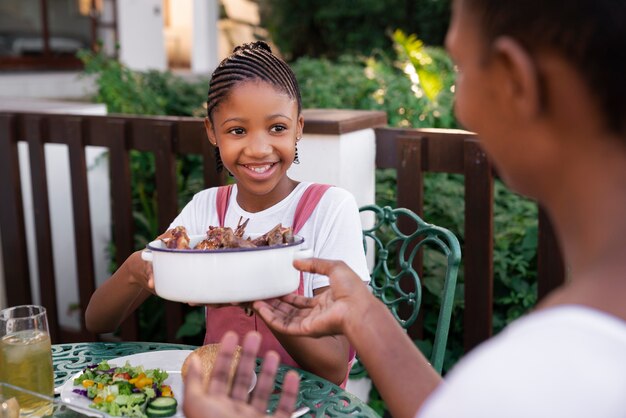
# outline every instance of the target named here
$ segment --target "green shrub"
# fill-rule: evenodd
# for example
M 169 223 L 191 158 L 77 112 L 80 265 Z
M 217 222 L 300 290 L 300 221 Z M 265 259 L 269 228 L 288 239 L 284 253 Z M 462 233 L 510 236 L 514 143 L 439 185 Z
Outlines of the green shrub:
M 106 104 L 109 113 L 133 114 L 142 115 L 166 115 L 189 116 L 201 114 L 208 86 L 208 79 L 204 79 L 194 82 L 190 82 L 167 71 L 161 72 L 154 70 L 145 72 L 133 71 L 117 60 L 107 57 L 104 53 L 87 50 L 80 50 L 78 56 L 84 64 L 84 73 L 95 75 L 97 91 L 93 101 Z
M 406 61 L 392 61 L 382 55 L 367 57 L 341 56 L 336 62 L 324 59 L 301 58 L 291 64 L 300 85 L 304 108 L 329 108 L 378 110 L 386 112 L 389 125 L 400 127 L 433 127 L 442 128 L 457 127 L 452 112 L 452 75 L 448 74 L 442 77 L 444 86 L 434 102 L 427 99 L 399 67 L 406 67 Z M 428 53 L 442 57 L 442 62 L 438 64 L 445 70 L 434 70 L 444 74 L 452 67 L 448 58 L 437 49 L 427 48 Z
M 397 27 L 409 33 L 415 33 L 429 45 L 442 45 L 447 28 L 450 12 L 450 0 L 354 0 L 350 1 L 284 0 L 260 0 L 262 25 L 268 28 L 273 40 L 288 59 L 293 60 L 306 56 L 316 58 L 324 57 L 334 59 L 342 55 L 353 54 L 369 56 L 377 51 L 390 51 L 392 44 L 388 34 Z

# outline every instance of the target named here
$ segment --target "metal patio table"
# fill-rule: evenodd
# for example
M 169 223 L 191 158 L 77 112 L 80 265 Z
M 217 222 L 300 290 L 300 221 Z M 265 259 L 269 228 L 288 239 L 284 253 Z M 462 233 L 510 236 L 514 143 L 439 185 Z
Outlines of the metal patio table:
M 88 343 L 58 344 L 52 346 L 52 353 L 55 376 L 55 387 L 61 385 L 74 375 L 84 369 L 87 365 L 128 355 L 153 351 L 168 350 L 194 350 L 196 346 L 179 344 L 136 342 L 86 342 Z M 328 381 L 313 374 L 299 369 L 294 369 L 300 374 L 301 380 L 297 407 L 308 406 L 312 411 L 305 416 L 316 417 L 380 417 L 368 405 L 353 395 Z M 270 410 L 274 409 L 277 401 L 285 373 L 292 368 L 281 364 L 278 370 L 276 384 L 276 392 L 270 400 Z M 259 372 L 260 360 L 257 360 L 257 372 Z

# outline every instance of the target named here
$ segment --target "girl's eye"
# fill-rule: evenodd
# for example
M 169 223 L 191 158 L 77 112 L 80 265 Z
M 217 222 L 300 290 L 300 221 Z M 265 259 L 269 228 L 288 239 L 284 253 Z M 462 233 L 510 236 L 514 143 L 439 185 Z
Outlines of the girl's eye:
M 276 133 L 280 133 L 288 129 L 287 128 L 287 127 L 283 125 L 275 125 L 271 127 L 270 131 Z
M 236 127 L 238 128 L 233 128 L 228 130 L 228 133 L 236 135 L 241 135 L 245 134 L 245 130 L 242 128 Z

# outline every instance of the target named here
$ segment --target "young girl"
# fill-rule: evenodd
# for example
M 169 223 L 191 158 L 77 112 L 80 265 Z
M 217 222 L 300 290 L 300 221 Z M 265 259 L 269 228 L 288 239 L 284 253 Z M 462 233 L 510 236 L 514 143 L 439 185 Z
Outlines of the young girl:
M 343 260 L 359 274 L 363 281 L 370 280 L 362 243 L 361 227 L 357 204 L 351 194 L 341 188 L 295 181 L 287 176 L 287 171 L 293 162 L 298 163 L 297 143 L 302 137 L 304 121 L 301 112 L 301 98 L 295 75 L 286 63 L 271 53 L 269 46 L 261 41 L 236 47 L 232 55 L 223 60 L 213 74 L 209 87 L 205 125 L 208 139 L 215 148 L 219 169 L 223 165 L 236 180 L 236 185 L 209 189 L 198 193 L 169 226 L 184 226 L 189 234 L 205 234 L 209 226 L 236 227 L 240 219 L 250 219 L 245 230 L 250 233 L 263 233 L 280 223 L 284 226 L 292 226 L 296 234 L 304 237 L 306 247 L 313 249 L 315 257 Z M 347 341 L 341 336 L 315 338 L 290 336 L 270 331 L 258 315 L 247 316 L 241 306 L 207 307 L 207 329 L 204 344 L 218 342 L 227 330 L 232 329 L 242 337 L 248 331 L 256 329 L 264 335 L 260 355 L 271 349 L 279 352 L 283 363 L 303 368 L 338 384 L 344 381 L 347 374 L 350 354 Z M 90 331 L 99 333 L 112 331 L 154 291 L 151 264 L 142 261 L 138 251 L 130 256 L 111 278 L 96 290 L 86 311 L 86 324 Z M 328 277 L 304 272 L 298 293 L 309 298 L 325 291 L 328 285 Z

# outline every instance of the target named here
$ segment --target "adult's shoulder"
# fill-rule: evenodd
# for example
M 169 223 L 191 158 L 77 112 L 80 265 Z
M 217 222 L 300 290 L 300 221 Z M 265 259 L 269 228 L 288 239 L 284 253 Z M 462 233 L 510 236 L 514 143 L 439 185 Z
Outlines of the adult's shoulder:
M 532 416 L 602 417 L 617 416 L 610 412 L 626 410 L 626 398 L 622 397 L 626 390 L 626 364 L 621 360 L 626 349 L 626 324 L 616 318 L 588 308 L 573 306 L 561 306 L 536 312 L 516 321 L 497 336 L 479 346 L 463 357 L 445 377 L 444 383 L 429 398 L 418 415 L 425 418 L 451 416 L 468 417 L 503 416 L 527 417 Z

